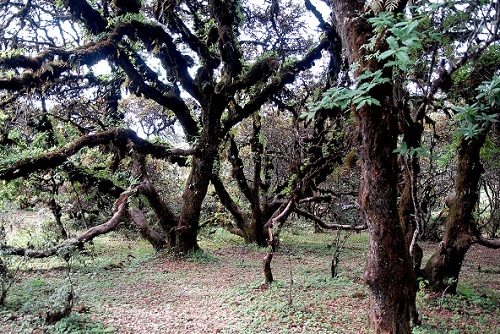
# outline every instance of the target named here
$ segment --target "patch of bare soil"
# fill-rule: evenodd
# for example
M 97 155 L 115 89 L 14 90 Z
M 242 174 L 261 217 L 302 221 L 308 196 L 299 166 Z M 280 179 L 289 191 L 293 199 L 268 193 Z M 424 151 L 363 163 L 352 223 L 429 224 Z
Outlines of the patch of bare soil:
M 93 308 L 92 314 L 103 322 L 116 328 L 118 333 L 168 333 L 172 332 L 193 333 L 217 333 L 224 329 L 229 329 L 233 326 L 237 326 L 239 318 L 233 310 L 230 301 L 225 300 L 228 288 L 240 278 L 248 278 L 248 274 L 230 266 L 218 264 L 210 265 L 163 258 L 147 268 L 136 268 L 130 271 L 124 271 L 122 276 L 115 285 L 107 290 L 107 295 L 102 304 Z
M 473 245 L 467 254 L 463 266 L 464 268 L 461 274 L 461 278 L 464 278 L 469 281 L 471 286 L 477 289 L 482 290 L 489 289 L 498 292 L 500 295 L 500 251 L 478 245 Z
M 343 307 L 342 313 L 346 313 L 346 308 L 352 309 L 352 316 L 362 316 L 365 305 L 362 298 L 353 298 L 347 303 L 342 296 L 335 300 L 325 299 L 318 295 L 313 281 L 308 288 L 298 281 L 289 286 L 290 275 L 280 262 L 287 259 L 278 256 L 275 260 L 275 275 L 279 281 L 274 288 L 262 285 L 260 266 L 264 253 L 235 248 L 214 253 L 216 260 L 212 263 L 195 263 L 167 257 L 162 257 L 152 264 L 145 264 L 148 268 L 136 268 L 132 271 L 124 270 L 122 278 L 111 288 L 106 291 L 107 295 L 104 302 L 100 305 L 92 308 L 92 316 L 106 324 L 115 327 L 118 333 L 309 333 L 333 333 L 333 328 L 345 329 L 350 324 L 328 321 L 338 308 Z M 364 328 L 359 327 L 340 332 L 360 333 L 366 332 Z M 312 292 L 313 296 L 304 295 L 304 290 Z M 291 266 L 296 266 L 300 263 L 295 259 Z M 308 265 L 303 260 L 299 265 Z

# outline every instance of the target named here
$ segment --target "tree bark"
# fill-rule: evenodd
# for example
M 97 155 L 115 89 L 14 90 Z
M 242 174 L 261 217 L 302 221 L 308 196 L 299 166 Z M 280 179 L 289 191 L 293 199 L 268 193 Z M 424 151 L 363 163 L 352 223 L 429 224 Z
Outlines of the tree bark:
M 278 239 L 273 237 L 272 231 L 270 227 L 268 230 L 269 232 L 269 236 L 268 240 L 269 250 L 265 257 L 263 259 L 263 271 L 265 280 L 265 284 L 271 284 L 274 280 L 273 274 L 272 273 L 271 262 L 276 251 L 279 245 L 279 243 Z
M 206 195 L 212 174 L 215 159 L 218 155 L 218 147 L 220 142 L 221 130 L 221 115 L 228 102 L 228 97 L 223 96 L 210 92 L 204 101 L 212 101 L 209 105 L 205 106 L 205 110 L 202 115 L 202 122 L 203 128 L 199 139 L 197 152 L 193 157 L 191 170 L 186 182 L 186 186 L 182 195 L 183 202 L 176 230 L 176 251 L 183 253 L 200 249 L 197 240 L 197 235 L 202 203 Z
M 458 151 L 457 166 L 458 164 L 455 186 L 455 199 L 452 201 L 449 214 L 445 224 L 443 239 L 438 248 L 428 261 L 424 269 L 424 275 L 429 281 L 431 287 L 434 291 L 445 292 L 452 294 L 456 293 L 456 289 L 463 260 L 470 247 L 475 241 L 479 233 L 472 216 L 479 197 L 478 191 L 480 178 L 484 170 L 480 161 L 480 150 L 486 140 L 486 134 L 482 133 L 475 138 L 468 140 L 462 138 Z
M 104 144 L 112 143 L 120 147 L 126 147 L 127 141 L 132 141 L 140 154 L 150 154 L 155 158 L 172 159 L 178 156 L 194 155 L 195 150 L 170 149 L 162 145 L 156 144 L 152 144 L 141 138 L 131 129 L 115 128 L 110 130 L 82 136 L 71 143 L 60 149 L 39 155 L 35 157 L 31 157 L 19 160 L 10 166 L 0 169 L 0 180 L 10 181 L 20 177 L 25 177 L 35 172 L 40 171 L 49 170 L 62 165 L 72 156 L 79 152 L 83 147 L 92 148 Z
M 411 333 L 410 323 L 412 302 L 416 293 L 415 279 L 407 246 L 397 212 L 397 178 L 398 174 L 396 156 L 392 151 L 396 148 L 398 131 L 397 124 L 397 110 L 392 104 L 392 87 L 390 82 L 376 87 L 368 94 L 382 103 L 380 107 L 365 105 L 357 110 L 359 149 L 359 156 L 361 160 L 361 181 L 359 198 L 361 210 L 367 223 L 370 236 L 370 242 L 364 276 L 370 291 L 369 313 L 370 325 L 373 333 Z M 332 1 L 333 20 L 347 53 L 350 64 L 359 63 L 358 75 L 365 70 L 375 71 L 383 67 L 372 60 L 366 60 L 362 46 L 367 43 L 372 34 L 372 28 L 362 15 L 364 3 L 350 0 Z M 384 71 L 385 78 L 392 75 L 387 67 Z
M 498 238 L 491 239 L 487 239 L 480 235 L 476 235 L 476 242 L 482 246 L 494 249 L 500 249 L 500 239 Z
M 160 225 L 165 234 L 167 238 L 168 246 L 171 248 L 175 247 L 176 243 L 176 236 L 175 229 L 177 225 L 178 221 L 178 217 L 173 213 L 169 207 L 163 200 L 149 180 L 148 178 L 143 176 L 143 180 L 137 188 L 137 192 L 144 195 L 148 200 L 151 207 L 156 214 L 159 220 Z M 138 222 L 134 220 L 137 223 Z
M 147 224 L 147 219 L 139 208 L 135 207 L 129 210 L 129 214 L 136 225 L 139 229 L 142 236 L 149 241 L 156 251 L 160 251 L 164 249 L 166 245 L 165 239 L 157 232 Z
M 250 207 L 249 213 L 244 212 L 232 199 L 225 189 L 219 177 L 215 174 L 212 178 L 212 182 L 222 203 L 232 215 L 239 230 L 238 234 L 242 235 L 246 243 L 255 243 L 260 246 L 267 246 L 266 238 L 267 234 L 263 227 L 274 212 L 269 210 L 273 209 L 276 210 L 279 206 L 272 207 L 265 204 L 268 195 L 262 187 L 262 180 L 261 176 L 263 164 L 264 150 L 264 146 L 259 139 L 261 134 L 261 121 L 260 116 L 257 111 L 253 116 L 253 129 L 252 136 L 250 140 L 251 146 L 251 157 L 253 164 L 252 174 L 253 182 L 249 182 L 244 172 L 245 166 L 235 139 L 229 135 L 229 160 L 232 166 L 231 174 L 236 181 L 239 189 L 249 203 Z
M 264 228 L 268 231 L 268 235 L 267 242 L 269 246 L 269 251 L 263 259 L 263 269 L 265 280 L 265 284 L 271 284 L 274 280 L 271 267 L 271 262 L 274 254 L 277 250 L 279 246 L 279 236 L 281 228 L 283 224 L 287 219 L 292 212 L 295 206 L 293 196 L 291 196 L 287 202 L 282 203 L 278 211 L 274 213 L 274 216 L 265 224 Z M 276 225 L 278 225 L 275 233 L 274 234 L 272 228 Z
M 416 289 L 418 289 L 418 282 L 416 279 L 419 274 L 423 255 L 423 250 L 417 242 L 421 232 L 420 219 L 421 219 L 417 187 L 420 168 L 419 157 L 415 154 L 410 155 L 405 153 L 401 155 L 399 161 L 401 165 L 403 183 L 404 183 L 403 189 L 400 195 L 398 213 L 401 226 L 402 226 L 406 244 L 413 267 L 414 277 L 415 279 L 413 283 Z M 419 122 L 412 120 L 409 109 L 400 102 L 404 99 L 398 96 L 403 87 L 394 86 L 394 104 L 399 106 L 400 114 L 399 127 L 403 129 L 403 141 L 407 144 L 408 148 L 417 148 L 421 146 L 421 139 L 423 128 Z M 421 324 L 416 306 L 416 295 L 413 295 L 410 306 L 411 310 L 412 324 L 417 325 Z
M 391 153 L 396 148 L 396 120 L 397 116 L 394 111 L 374 108 L 362 108 L 357 115 L 362 136 L 360 146 L 361 168 L 360 205 L 366 219 L 370 235 L 370 241 L 367 261 L 364 274 L 366 282 L 370 289 L 370 323 L 374 333 L 412 333 L 409 325 L 411 306 L 416 292 L 415 279 L 407 246 L 397 213 L 397 166 L 395 154 Z
M 400 168 L 402 171 L 403 188 L 400 196 L 398 212 L 405 237 L 416 270 L 420 269 L 421 259 L 418 254 L 421 254 L 421 249 L 416 242 L 417 235 L 420 231 L 419 221 L 420 215 L 418 193 L 417 189 L 418 185 L 417 181 L 420 171 L 419 157 L 415 154 L 404 154 L 399 158 Z M 421 145 L 421 139 L 423 128 L 419 123 L 412 120 L 408 109 L 404 106 L 400 106 L 401 111 L 399 123 L 399 127 L 403 129 L 403 140 L 409 149 L 414 148 L 419 148 Z

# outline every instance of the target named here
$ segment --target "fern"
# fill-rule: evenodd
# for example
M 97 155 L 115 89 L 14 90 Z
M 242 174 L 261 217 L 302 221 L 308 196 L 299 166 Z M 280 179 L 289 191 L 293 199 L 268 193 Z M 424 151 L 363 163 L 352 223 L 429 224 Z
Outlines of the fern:
M 370 6 L 372 10 L 375 14 L 378 14 L 384 11 L 390 12 L 394 12 L 398 7 L 400 3 L 400 0 L 386 0 L 388 1 L 382 0 L 374 0 L 370 5 Z
M 391 12 L 397 9 L 399 5 L 400 1 L 398 0 L 388 0 L 385 6 L 385 8 L 387 11 L 391 11 Z

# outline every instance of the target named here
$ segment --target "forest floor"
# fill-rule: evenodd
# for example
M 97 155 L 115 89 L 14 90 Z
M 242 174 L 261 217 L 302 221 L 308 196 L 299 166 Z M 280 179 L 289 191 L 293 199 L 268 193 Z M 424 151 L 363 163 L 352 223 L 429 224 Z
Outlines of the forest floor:
M 219 228 L 208 228 L 200 233 L 200 244 L 204 251 L 193 253 L 181 258 L 168 253 L 157 253 L 145 242 L 131 238 L 129 233 L 114 233 L 98 238 L 86 248 L 85 254 L 74 254 L 69 263 L 57 257 L 49 260 L 23 260 L 6 258 L 12 277 L 5 306 L 0 308 L 0 333 L 242 333 L 368 333 L 367 323 L 368 291 L 362 280 L 362 275 L 368 239 L 366 233 L 355 234 L 349 237 L 341 253 L 337 278 L 331 278 L 330 263 L 335 247 L 329 247 L 336 239 L 335 232 L 316 234 L 300 225 L 284 230 L 280 249 L 273 259 L 272 266 L 275 282 L 269 286 L 263 285 L 262 260 L 268 250 L 243 244 L 241 240 Z M 418 305 L 423 325 L 413 328 L 413 333 L 500 333 L 500 259 L 498 251 L 475 246 L 470 250 L 464 263 L 456 296 L 436 295 L 423 290 L 418 293 Z M 75 296 L 73 310 L 69 316 L 50 326 L 43 321 L 47 312 L 63 304 L 71 285 Z M 426 258 L 430 255 L 436 245 L 424 244 Z

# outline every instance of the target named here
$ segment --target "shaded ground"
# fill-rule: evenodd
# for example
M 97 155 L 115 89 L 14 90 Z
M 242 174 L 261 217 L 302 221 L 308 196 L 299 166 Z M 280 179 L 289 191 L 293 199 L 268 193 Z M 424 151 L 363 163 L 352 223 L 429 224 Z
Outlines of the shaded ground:
M 244 245 L 239 240 L 223 231 L 214 229 L 202 233 L 200 243 L 207 253 L 194 253 L 181 260 L 169 254 L 157 254 L 144 242 L 125 239 L 118 235 L 99 238 L 86 254 L 73 257 L 71 278 L 77 297 L 74 314 L 54 325 L 48 326 L 43 324 L 42 318 L 46 310 L 61 303 L 63 293 L 57 288 L 69 286 L 63 261 L 55 259 L 48 263 L 34 260 L 22 263 L 8 297 L 6 308 L 0 309 L 0 333 L 237 333 L 367 333 L 367 313 L 368 293 L 361 279 L 367 240 L 366 234 L 357 234 L 350 238 L 341 256 L 340 273 L 334 280 L 330 276 L 330 261 L 333 250 L 327 247 L 335 238 L 332 234 L 315 234 L 291 229 L 283 234 L 281 252 L 272 260 L 273 273 L 277 282 L 268 288 L 262 285 L 262 259 L 266 250 Z M 419 302 L 424 326 L 414 329 L 414 333 L 500 333 L 500 267 L 498 252 L 480 247 L 473 247 L 467 256 L 459 288 L 459 296 L 451 297 L 419 292 Z M 434 246 L 426 245 L 427 254 Z

